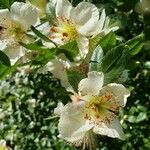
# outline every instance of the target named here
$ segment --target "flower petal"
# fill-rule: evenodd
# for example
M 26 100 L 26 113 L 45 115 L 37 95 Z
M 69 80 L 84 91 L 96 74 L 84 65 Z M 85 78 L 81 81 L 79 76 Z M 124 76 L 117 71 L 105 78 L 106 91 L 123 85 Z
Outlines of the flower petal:
M 13 19 L 19 22 L 24 26 L 26 30 L 30 28 L 31 25 L 35 25 L 38 20 L 38 12 L 36 8 L 32 7 L 32 5 L 31 4 L 27 4 L 22 2 L 14 2 L 11 7 L 10 10 L 11 16 L 12 14 Z
M 58 115 L 59 117 L 61 114 L 61 110 L 62 110 L 64 106 L 62 102 L 60 102 L 56 105 L 58 106 L 54 109 L 54 114 Z
M 93 71 L 88 73 L 88 78 L 82 79 L 79 84 L 78 86 L 79 94 L 82 95 L 82 96 L 91 94 L 92 95 L 98 95 L 100 90 L 101 90 L 103 84 L 104 76 L 102 72 L 99 72 Z
M 101 91 L 100 90 L 100 95 L 104 95 L 109 96 L 110 94 L 111 98 L 109 100 L 112 105 L 112 109 L 116 109 L 120 107 L 120 106 L 123 107 L 126 105 L 127 97 L 131 96 L 130 95 L 130 92 L 121 84 L 112 83 L 110 84 L 106 85 L 108 86 L 103 87 Z
M 118 138 L 122 140 L 126 139 L 125 138 L 125 136 L 122 128 L 118 119 L 117 118 L 113 119 L 110 123 L 111 124 L 108 124 L 102 123 L 97 126 L 94 127 L 93 131 L 98 134 L 104 135 L 114 138 Z
M 25 55 L 25 49 L 24 48 L 20 46 L 14 47 L 8 47 L 6 46 L 3 50 L 3 51 L 9 58 L 12 66 L 13 65 L 14 65 L 18 59 Z
M 55 77 L 62 80 L 66 80 L 67 76 L 66 77 L 65 67 L 63 63 L 56 58 L 57 59 L 54 59 L 47 63 L 46 66 L 42 68 L 42 72 L 46 72 L 50 71 Z
M 76 104 L 68 103 L 68 104 L 64 106 L 61 112 L 61 114 L 58 127 L 61 138 L 65 139 L 66 140 L 73 143 L 83 138 L 87 131 L 89 131 L 93 126 L 94 125 L 90 125 L 84 118 L 84 113 L 83 115 L 82 111 L 83 104 L 80 103 Z
M 105 9 L 103 9 L 101 14 L 100 19 L 98 25 L 98 32 L 99 32 L 103 29 L 106 17 Z
M 79 55 L 74 59 L 79 60 L 80 60 L 86 57 L 87 52 L 88 54 L 89 46 L 89 40 L 85 37 L 81 35 L 80 35 L 78 39 L 77 40 L 78 47 L 80 51 Z
M 86 36 L 90 36 L 94 33 L 97 26 L 97 25 L 99 18 L 99 13 L 98 8 L 94 5 L 90 3 L 86 2 L 82 2 L 78 4 L 74 9 L 71 14 L 71 18 L 76 25 L 77 23 L 77 29 L 79 33 Z
M 69 19 L 70 15 L 70 11 L 72 10 L 72 6 L 70 2 L 67 0 L 58 0 L 56 4 L 56 16 L 59 17 L 63 17 Z
M 0 43 L 0 50 L 2 50 L 3 51 L 7 46 L 7 42 L 6 44 L 5 40 L 1 40 Z
M 8 9 L 1 9 L 0 12 L 0 26 L 2 22 L 3 24 L 3 20 L 6 19 L 11 19 L 10 13 Z
M 62 86 L 65 87 L 68 92 L 70 92 L 74 93 L 74 91 L 68 80 L 66 69 L 70 67 L 70 63 L 64 55 L 63 54 L 58 56 L 61 58 L 57 58 L 53 59 L 49 62 L 43 67 L 38 71 L 41 73 L 51 72 L 54 76 L 54 77 L 59 79 L 61 83 Z
M 99 36 L 104 36 L 109 33 L 109 32 L 118 30 L 119 27 L 118 26 L 110 27 L 109 28 L 110 18 L 108 17 L 106 17 L 105 9 L 103 9 L 101 14 L 100 19 L 97 26 L 97 29 L 93 37 L 94 37 L 99 34 L 101 35 Z

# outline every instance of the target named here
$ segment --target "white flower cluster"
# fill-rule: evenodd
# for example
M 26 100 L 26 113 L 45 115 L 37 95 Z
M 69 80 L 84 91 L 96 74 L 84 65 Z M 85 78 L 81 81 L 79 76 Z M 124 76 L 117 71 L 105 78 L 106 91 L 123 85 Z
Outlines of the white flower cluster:
M 58 0 L 53 2 L 53 6 L 55 6 L 55 16 L 53 20 L 50 20 L 53 25 L 49 25 L 49 19 L 46 23 L 42 24 L 40 20 L 41 17 L 45 16 L 43 7 L 47 7 L 45 3 L 41 6 L 37 5 L 36 1 L 27 1 L 27 3 L 19 2 L 14 2 L 10 8 L 11 9 L 0 9 L 0 48 L 10 59 L 12 65 L 22 57 L 26 63 L 28 50 L 19 43 L 29 43 L 33 41 L 33 39 L 27 35 L 29 34 L 34 35 L 30 27 L 33 26 L 47 36 L 51 42 L 45 41 L 42 40 L 43 47 L 52 48 L 60 47 L 70 41 L 76 41 L 79 52 L 74 58 L 74 62 L 70 62 L 62 52 L 47 63 L 44 67 L 40 69 L 40 72 L 50 71 L 56 78 L 60 79 L 61 83 L 66 89 L 68 91 L 72 92 L 71 97 L 72 101 L 65 105 L 59 103 L 57 108 L 53 111 L 60 117 L 58 128 L 60 135 L 60 137 L 77 146 L 91 147 L 95 147 L 95 134 L 106 135 L 113 138 L 118 138 L 124 140 L 125 138 L 122 128 L 116 115 L 120 107 L 124 107 L 130 93 L 122 84 L 110 83 L 104 86 L 104 76 L 103 72 L 91 71 L 87 73 L 87 78 L 82 79 L 78 85 L 78 93 L 75 92 L 74 87 L 71 86 L 68 80 L 66 70 L 78 67 L 91 53 L 90 44 L 90 40 L 106 35 L 111 31 L 115 31 L 119 27 L 109 27 L 109 18 L 107 17 L 104 9 L 100 12 L 96 6 L 88 2 L 81 2 L 75 7 L 67 0 Z

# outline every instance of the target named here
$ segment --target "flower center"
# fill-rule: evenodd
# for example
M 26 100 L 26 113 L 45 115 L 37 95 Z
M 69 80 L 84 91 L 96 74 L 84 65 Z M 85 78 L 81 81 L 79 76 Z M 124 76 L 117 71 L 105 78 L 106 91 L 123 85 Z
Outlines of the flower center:
M 50 37 L 50 38 L 54 39 L 55 38 L 60 38 L 61 40 L 61 41 L 65 42 L 63 41 L 75 40 L 77 38 L 78 34 L 77 30 L 76 30 L 75 26 L 72 21 L 63 17 L 59 17 L 61 18 L 57 18 L 57 22 L 55 24 L 58 26 L 53 26 L 50 30 L 52 33 Z
M 20 41 L 23 40 L 26 36 L 25 31 L 22 25 L 19 23 L 12 20 L 3 19 L 3 20 L 0 24 L 0 40 L 7 40 L 11 43 L 8 44 L 17 44 L 19 40 Z
M 110 94 L 106 95 L 98 96 L 92 96 L 88 102 L 87 102 L 84 112 L 84 118 L 89 120 L 90 122 L 95 124 L 97 125 L 101 122 L 107 122 L 109 123 L 112 118 L 111 113 L 107 113 L 110 111 L 112 111 L 112 103 L 110 103 L 111 98 L 112 100 L 112 95 Z

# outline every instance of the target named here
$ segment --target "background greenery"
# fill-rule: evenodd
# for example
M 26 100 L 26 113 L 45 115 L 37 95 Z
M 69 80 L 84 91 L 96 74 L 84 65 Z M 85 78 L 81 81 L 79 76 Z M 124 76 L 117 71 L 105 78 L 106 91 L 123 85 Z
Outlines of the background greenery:
M 58 133 L 57 129 L 58 119 L 56 118 L 52 118 L 53 114 L 53 110 L 56 106 L 58 101 L 62 101 L 63 96 L 63 103 L 66 103 L 69 99 L 68 94 L 63 87 L 60 86 L 60 82 L 54 78 L 50 73 L 44 74 L 39 74 L 32 70 L 27 74 L 19 72 L 13 74 L 0 82 L 0 139 L 5 139 L 8 146 L 17 150 L 75 150 L 75 148 L 71 147 L 64 141 L 57 137 Z M 132 71 L 129 71 L 129 78 L 126 83 L 132 91 L 132 93 L 128 100 L 127 105 L 124 109 L 120 110 L 120 119 L 126 135 L 126 140 L 122 141 L 106 137 L 99 137 L 99 146 L 98 150 L 146 150 L 150 149 L 150 139 L 149 135 L 150 131 L 149 120 L 150 114 L 149 110 L 150 102 L 150 97 L 149 93 L 150 89 L 150 60 L 149 62 L 150 54 L 150 45 L 145 44 L 143 48 L 138 55 L 136 55 L 134 59 L 136 63 L 132 67 Z M 117 32 L 118 38 L 121 38 L 124 42 L 143 32 L 145 35 L 145 43 L 149 40 L 148 34 L 149 34 L 147 27 L 150 24 L 144 16 L 140 15 L 134 11 L 135 4 L 139 0 L 90 0 L 98 7 L 104 7 L 111 19 L 111 23 L 119 25 L 120 28 Z M 0 8 L 9 8 L 14 1 L 15 0 L 2 0 L 0 3 Z M 80 0 L 73 0 L 75 6 Z

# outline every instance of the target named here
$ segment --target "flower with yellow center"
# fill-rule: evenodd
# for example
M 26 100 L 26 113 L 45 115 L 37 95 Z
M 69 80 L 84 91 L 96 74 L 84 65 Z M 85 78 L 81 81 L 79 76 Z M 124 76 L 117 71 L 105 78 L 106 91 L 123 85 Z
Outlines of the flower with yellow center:
M 58 0 L 55 2 L 56 6 L 55 10 L 56 18 L 53 22 L 54 26 L 51 27 L 50 31 L 50 39 L 57 43 L 58 44 L 63 44 L 68 41 L 72 40 L 77 41 L 78 46 L 80 51 L 79 57 L 77 57 L 77 60 L 85 57 L 89 50 L 89 38 L 97 36 L 99 33 L 102 37 L 103 36 L 110 32 L 115 30 L 119 28 L 117 27 L 113 27 L 109 28 L 109 19 L 106 15 L 105 10 L 102 10 L 101 15 L 100 14 L 98 8 L 94 5 L 88 2 L 81 2 L 75 7 L 74 8 L 68 0 Z
M 34 8 L 29 4 L 24 3 L 20 2 L 14 2 L 10 8 L 10 12 L 8 9 L 1 9 L 0 12 L 0 50 L 4 51 L 9 57 L 11 61 L 12 64 L 14 64 L 18 58 L 19 58 L 24 55 L 25 51 L 23 47 L 22 47 L 17 43 L 20 41 L 27 42 L 28 40 L 27 35 L 26 37 L 27 30 L 29 30 L 31 25 L 35 25 L 38 19 L 38 14 L 36 8 Z
M 60 133 L 60 137 L 78 146 L 82 144 L 87 144 L 91 143 L 92 138 L 87 136 L 89 133 L 105 135 L 114 138 L 118 138 L 124 140 L 125 138 L 122 128 L 116 115 L 120 107 L 124 107 L 126 103 L 127 98 L 130 94 L 130 92 L 121 84 L 112 83 L 107 85 L 103 87 L 103 80 L 104 78 L 103 73 L 94 71 L 88 73 L 88 77 L 86 78 L 81 80 L 78 87 L 79 93 L 74 95 L 71 97 L 73 101 L 69 103 L 64 106 L 59 104 L 57 108 L 55 109 L 55 113 L 60 116 L 60 118 L 58 128 Z
M 99 21 L 99 12 L 98 8 L 94 5 L 88 2 L 82 2 L 80 3 L 75 7 L 74 8 L 68 0 L 58 0 L 56 3 L 56 12 L 55 10 L 56 16 L 56 20 L 54 20 L 54 23 L 55 25 L 51 27 L 50 31 L 50 39 L 59 44 L 65 44 L 63 43 L 69 41 L 73 40 L 77 41 L 77 42 L 80 52 L 79 60 L 81 58 L 84 58 L 88 52 L 89 48 L 89 42 L 88 38 L 92 36 L 97 32 L 97 28 Z

